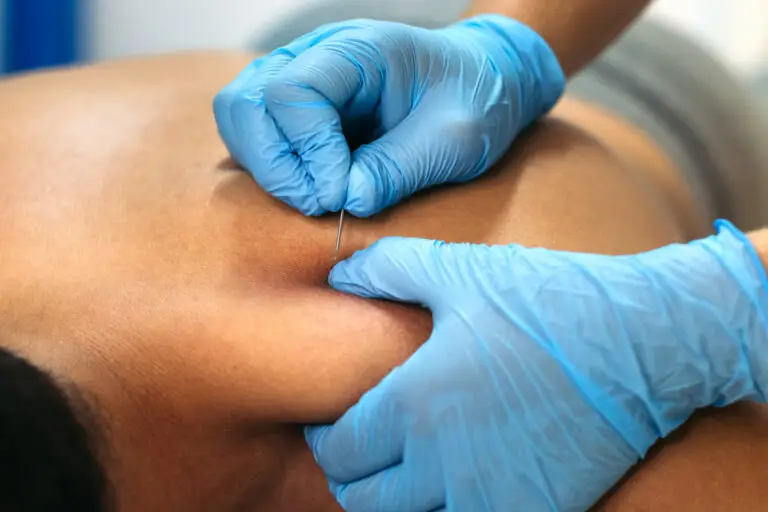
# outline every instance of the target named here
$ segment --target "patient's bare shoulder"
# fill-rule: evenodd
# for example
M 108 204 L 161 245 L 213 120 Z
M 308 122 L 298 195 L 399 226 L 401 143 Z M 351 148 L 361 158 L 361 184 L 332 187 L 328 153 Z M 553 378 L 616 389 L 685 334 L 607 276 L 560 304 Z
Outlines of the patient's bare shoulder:
M 12 75 L 0 81 L 0 89 L 4 92 L 21 92 L 32 87 L 39 93 L 55 82 L 71 86 L 80 85 L 87 89 L 92 84 L 91 80 L 96 79 L 102 84 L 106 81 L 113 81 L 116 86 L 127 86 L 150 79 L 157 82 L 174 82 L 176 88 L 198 89 L 213 88 L 214 92 L 228 81 L 232 79 L 258 55 L 245 52 L 211 50 L 179 53 L 175 54 L 127 58 L 97 63 Z M 51 94 L 72 92 L 65 89 L 48 91 Z M 183 76 L 192 80 L 182 80 Z
M 765 484 L 768 474 L 768 406 L 742 403 L 723 409 L 714 409 L 701 412 L 653 450 L 644 462 L 594 509 L 612 512 L 634 512 L 658 510 L 727 512 L 763 510 L 768 499 L 768 488 Z

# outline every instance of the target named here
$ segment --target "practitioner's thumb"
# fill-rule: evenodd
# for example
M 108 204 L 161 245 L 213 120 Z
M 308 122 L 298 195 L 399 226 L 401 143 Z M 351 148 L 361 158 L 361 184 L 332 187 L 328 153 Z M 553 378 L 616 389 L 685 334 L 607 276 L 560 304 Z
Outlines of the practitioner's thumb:
M 366 249 L 357 252 L 352 256 L 334 266 L 329 277 L 329 282 L 332 287 L 340 291 L 366 298 L 373 298 L 420 304 L 432 308 L 439 283 L 435 281 L 435 266 L 441 252 L 447 248 L 445 243 L 430 240 L 411 238 L 390 237 L 382 239 Z

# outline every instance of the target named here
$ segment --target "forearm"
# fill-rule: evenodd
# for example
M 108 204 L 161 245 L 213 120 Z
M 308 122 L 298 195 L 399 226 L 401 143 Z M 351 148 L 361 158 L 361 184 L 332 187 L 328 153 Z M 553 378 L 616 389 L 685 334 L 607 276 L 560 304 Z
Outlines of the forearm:
M 498 13 L 515 19 L 529 26 L 539 33 L 549 44 L 557 56 L 566 74 L 570 76 L 589 62 L 614 40 L 641 11 L 649 4 L 651 0 L 474 0 L 466 14 L 472 16 L 485 13 Z
M 768 228 L 750 233 L 748 236 L 759 256 L 764 267 L 768 270 Z

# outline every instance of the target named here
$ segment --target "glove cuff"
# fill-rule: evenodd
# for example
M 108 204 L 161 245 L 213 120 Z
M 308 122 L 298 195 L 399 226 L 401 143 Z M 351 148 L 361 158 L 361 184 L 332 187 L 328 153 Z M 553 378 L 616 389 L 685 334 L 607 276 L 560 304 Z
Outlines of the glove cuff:
M 681 246 L 674 251 L 659 250 L 648 253 L 643 262 L 652 266 L 655 252 L 663 261 L 664 286 L 659 292 L 663 294 L 666 303 L 676 315 L 673 328 L 688 352 L 706 360 L 706 386 L 701 387 L 702 394 L 694 396 L 695 407 L 724 406 L 743 400 L 765 402 L 768 385 L 768 278 L 756 250 L 747 236 L 728 221 L 719 220 L 714 223 L 718 234 Z
M 737 375 L 713 405 L 721 406 L 737 400 L 747 399 L 767 402 L 768 380 L 768 276 L 756 249 L 748 237 L 729 221 L 720 219 L 714 223 L 718 235 L 712 239 L 719 241 L 717 249 L 707 248 L 722 261 L 724 269 L 738 285 L 742 293 L 743 304 L 723 304 L 734 309 L 732 317 L 737 320 L 738 330 L 734 329 L 737 339 L 742 345 L 742 350 L 745 356 L 742 372 L 753 382 L 741 394 L 729 393 L 727 389 L 739 387 L 731 385 L 741 377 Z
M 768 279 L 753 246 L 746 236 L 727 221 L 718 221 L 715 225 L 719 234 L 685 244 L 675 244 L 637 255 L 614 257 L 602 266 L 594 266 L 588 271 L 607 299 L 604 326 L 617 339 L 611 356 L 621 358 L 620 372 L 607 368 L 590 374 L 588 383 L 607 394 L 612 391 L 618 406 L 601 409 L 608 420 L 641 455 L 657 437 L 665 437 L 689 418 L 693 411 L 702 407 L 723 406 L 742 400 L 766 401 L 765 389 L 768 384 Z M 593 404 L 605 398 L 593 391 Z M 580 389 L 590 389 L 581 382 Z
M 474 31 L 479 33 L 493 41 L 493 45 L 484 45 L 484 48 L 497 63 L 502 60 L 513 64 L 500 65 L 502 72 L 513 74 L 512 78 L 518 83 L 521 90 L 520 106 L 521 110 L 521 129 L 551 110 L 563 94 L 566 82 L 565 74 L 556 55 L 545 39 L 529 26 L 508 17 L 497 14 L 484 14 L 461 21 L 453 26 L 463 30 Z

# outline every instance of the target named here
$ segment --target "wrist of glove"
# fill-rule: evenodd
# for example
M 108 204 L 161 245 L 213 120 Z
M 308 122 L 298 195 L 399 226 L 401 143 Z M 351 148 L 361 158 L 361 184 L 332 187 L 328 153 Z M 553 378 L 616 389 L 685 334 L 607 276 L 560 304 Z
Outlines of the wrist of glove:
M 659 300 L 666 301 L 666 310 L 678 313 L 673 320 L 677 326 L 673 333 L 691 353 L 697 352 L 708 360 L 711 368 L 709 384 L 696 406 L 722 406 L 741 400 L 767 401 L 764 391 L 768 385 L 768 278 L 757 251 L 745 234 L 728 221 L 720 220 L 714 223 L 718 234 L 686 245 L 674 246 L 667 251 L 661 249 L 642 256 L 641 263 L 650 268 L 663 267 L 665 281 L 658 283 Z
M 641 454 L 658 438 L 664 437 L 686 420 L 697 408 L 726 405 L 741 400 L 766 401 L 763 391 L 768 383 L 768 280 L 755 250 L 745 235 L 727 221 L 717 221 L 718 234 L 686 244 L 672 245 L 638 255 L 608 258 L 588 255 L 575 256 L 569 260 L 583 270 L 583 277 L 568 283 L 576 290 L 583 286 L 602 296 L 601 308 L 581 312 L 599 318 L 584 335 L 584 341 L 598 339 L 611 354 L 613 364 L 591 365 L 580 359 L 581 350 L 566 344 L 561 361 L 572 366 L 575 380 L 596 407 L 613 401 L 612 407 L 602 407 L 602 413 Z

